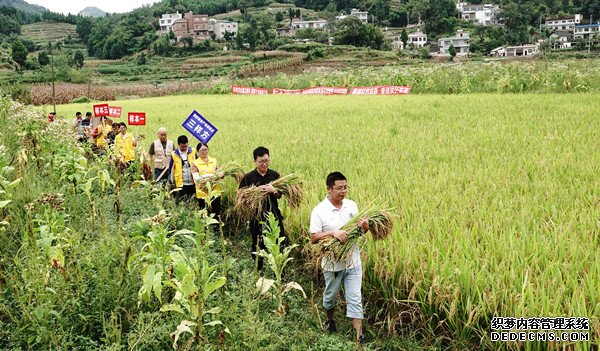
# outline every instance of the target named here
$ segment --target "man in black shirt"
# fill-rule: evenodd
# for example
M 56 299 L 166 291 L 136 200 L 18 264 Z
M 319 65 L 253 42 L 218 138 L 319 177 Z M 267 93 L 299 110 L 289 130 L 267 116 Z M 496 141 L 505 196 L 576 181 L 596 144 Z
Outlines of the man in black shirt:
M 252 237 L 252 244 L 251 251 L 253 259 L 257 258 L 256 252 L 265 248 L 262 237 L 263 228 L 259 221 L 266 221 L 267 212 L 272 212 L 278 221 L 280 229 L 280 236 L 284 237 L 283 217 L 278 206 L 278 199 L 282 196 L 270 183 L 280 177 L 279 173 L 273 170 L 269 169 L 270 158 L 268 149 L 264 147 L 257 147 L 253 153 L 254 161 L 256 168 L 252 171 L 246 174 L 241 180 L 239 189 L 253 185 L 259 187 L 265 192 L 269 194 L 268 200 L 265 202 L 260 220 L 250 220 L 250 230 Z M 262 269 L 263 265 L 263 259 L 258 256 L 258 270 Z

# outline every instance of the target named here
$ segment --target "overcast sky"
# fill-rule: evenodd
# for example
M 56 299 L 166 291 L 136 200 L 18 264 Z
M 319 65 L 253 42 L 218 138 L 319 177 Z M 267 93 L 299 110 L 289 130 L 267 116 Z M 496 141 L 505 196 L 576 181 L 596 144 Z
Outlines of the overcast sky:
M 116 13 L 128 12 L 143 5 L 157 2 L 160 0 L 24 0 L 29 3 L 43 6 L 54 12 L 69 13 L 76 14 L 86 7 L 97 7 L 105 12 Z

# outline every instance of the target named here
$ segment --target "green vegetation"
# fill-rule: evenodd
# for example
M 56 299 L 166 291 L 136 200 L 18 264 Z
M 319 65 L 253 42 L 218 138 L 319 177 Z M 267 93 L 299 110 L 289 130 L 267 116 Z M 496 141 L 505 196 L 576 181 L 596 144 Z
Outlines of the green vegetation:
M 245 350 L 353 350 L 349 323 L 341 322 L 340 333 L 329 335 L 322 332 L 317 311 L 319 292 L 311 290 L 308 302 L 299 294 L 286 295 L 289 312 L 286 318 L 278 318 L 271 312 L 279 307 L 269 296 L 265 299 L 256 292 L 256 277 L 248 252 L 250 244 L 247 233 L 226 222 L 226 232 L 218 234 L 207 230 L 212 221 L 183 206 L 175 206 L 167 191 L 150 187 L 139 175 L 140 161 L 134 163 L 130 172 L 123 173 L 106 157 L 92 157 L 89 149 L 76 144 L 76 136 L 70 133 L 70 119 L 48 124 L 40 113 L 0 99 L 0 122 L 12 128 L 0 130 L 0 308 L 0 348 L 12 350 L 28 349 L 129 350 L 169 350 L 176 344 L 179 348 Z M 376 327 L 369 330 L 371 339 L 366 349 L 421 349 L 416 338 L 385 337 Z M 311 287 L 310 280 L 298 270 L 288 269 L 285 278 Z M 267 270 L 263 274 L 268 280 L 276 277 Z M 433 348 L 442 341 L 428 340 Z M 221 237 L 221 245 L 210 245 Z M 230 283 L 223 286 L 225 276 Z M 146 291 L 153 295 L 146 299 Z
M 21 31 L 22 37 L 29 39 L 39 46 L 47 46 L 49 42 L 53 44 L 57 42 L 69 42 L 69 37 L 72 41 L 78 37 L 76 30 L 76 26 L 68 23 L 54 22 L 38 22 L 33 24 L 23 25 Z
M 479 348 L 493 349 L 507 345 L 490 344 L 487 337 L 492 316 L 586 316 L 593 319 L 592 339 L 597 343 L 600 337 L 598 327 L 598 252 L 587 248 L 599 240 L 596 220 L 598 191 L 596 156 L 598 93 L 581 94 L 467 95 L 446 96 L 426 95 L 397 97 L 223 96 L 205 96 L 198 100 L 187 97 L 174 97 L 117 102 L 127 110 L 145 110 L 152 124 L 139 131 L 149 136 L 160 126 L 165 126 L 174 137 L 181 132 L 180 122 L 195 108 L 221 129 L 211 144 L 211 154 L 223 162 L 246 159 L 251 169 L 249 153 L 254 146 L 264 144 L 272 150 L 272 167 L 284 174 L 299 172 L 304 175 L 306 192 L 304 204 L 296 212 L 284 207 L 284 215 L 293 241 L 303 246 L 305 260 L 310 261 L 311 247 L 307 245 L 307 225 L 310 211 L 324 196 L 323 178 L 329 171 L 340 170 L 348 176 L 352 189 L 349 195 L 362 207 L 374 204 L 394 208 L 398 216 L 394 232 L 387 241 L 367 245 L 364 263 L 365 295 L 368 300 L 368 314 L 396 333 L 408 335 L 415 329 L 429 341 L 449 338 L 453 349 L 467 349 L 482 343 Z M 69 116 L 89 105 L 70 105 L 59 108 L 59 113 Z M 259 125 L 287 126 L 286 128 L 248 129 L 244 119 Z M 323 115 L 335 128 L 322 128 Z M 590 349 L 590 345 L 578 343 L 571 346 L 577 349 Z M 378 135 L 377 143 L 369 142 L 371 135 Z M 224 196 L 231 196 L 232 188 L 227 188 Z

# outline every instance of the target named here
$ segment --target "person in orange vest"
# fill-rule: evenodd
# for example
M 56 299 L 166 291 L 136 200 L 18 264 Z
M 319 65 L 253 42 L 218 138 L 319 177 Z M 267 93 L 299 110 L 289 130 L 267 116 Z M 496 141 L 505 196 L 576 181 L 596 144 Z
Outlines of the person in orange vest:
M 172 140 L 168 140 L 166 128 L 162 127 L 157 130 L 158 139 L 153 141 L 149 150 L 148 157 L 154 165 L 154 178 L 155 182 L 164 184 L 170 177 L 170 171 L 169 167 L 174 149 L 174 144 Z

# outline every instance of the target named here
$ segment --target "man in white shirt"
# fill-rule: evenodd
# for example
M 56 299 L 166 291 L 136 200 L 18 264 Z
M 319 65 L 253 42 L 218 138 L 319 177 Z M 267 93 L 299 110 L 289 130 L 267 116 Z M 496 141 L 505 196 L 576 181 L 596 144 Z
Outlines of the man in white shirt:
M 323 297 L 323 305 L 326 310 L 327 316 L 326 326 L 328 331 L 335 332 L 336 328 L 334 317 L 334 308 L 336 304 L 336 296 L 343 282 L 347 309 L 346 316 L 352 319 L 352 324 L 356 332 L 357 342 L 364 342 L 364 337 L 362 333 L 362 323 L 363 313 L 361 292 L 362 280 L 362 268 L 358 246 L 354 246 L 350 257 L 344 261 L 337 261 L 329 259 L 323 259 L 322 264 L 326 285 Z M 333 172 L 328 175 L 326 181 L 328 196 L 312 210 L 310 224 L 311 242 L 316 245 L 321 239 L 331 236 L 343 243 L 347 240 L 347 233 L 339 229 L 351 219 L 358 214 L 358 207 L 354 201 L 345 199 L 348 189 L 347 180 L 341 172 Z M 364 231 L 368 230 L 368 219 L 361 219 L 357 225 Z

